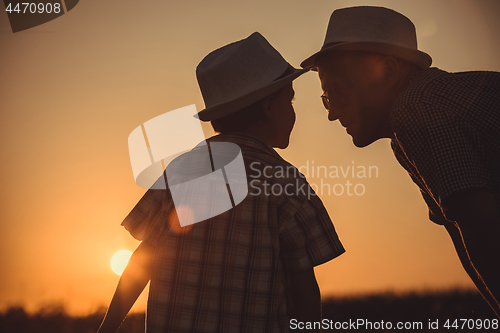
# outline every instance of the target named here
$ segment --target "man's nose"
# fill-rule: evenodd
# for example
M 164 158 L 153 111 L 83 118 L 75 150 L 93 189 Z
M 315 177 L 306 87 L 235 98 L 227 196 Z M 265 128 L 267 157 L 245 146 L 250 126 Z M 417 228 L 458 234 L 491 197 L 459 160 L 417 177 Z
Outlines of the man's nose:
M 341 114 L 338 109 L 334 108 L 331 108 L 328 112 L 328 117 L 329 121 L 333 121 L 338 120 Z

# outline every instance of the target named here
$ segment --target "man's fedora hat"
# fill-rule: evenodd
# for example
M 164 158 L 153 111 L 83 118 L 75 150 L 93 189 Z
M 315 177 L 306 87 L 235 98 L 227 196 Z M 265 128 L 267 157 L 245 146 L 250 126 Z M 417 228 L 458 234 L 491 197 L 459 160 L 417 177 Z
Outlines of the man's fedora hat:
M 226 116 L 252 104 L 268 96 L 284 87 L 296 78 L 311 68 L 296 69 L 290 65 L 270 43 L 259 33 L 255 32 L 245 39 L 229 44 L 210 53 L 200 62 L 196 69 L 197 80 L 205 103 L 206 108 L 198 112 L 197 117 L 203 121 L 211 121 Z
M 382 7 L 360 6 L 339 9 L 335 10 L 332 14 L 329 22 L 324 43 L 320 51 L 315 53 L 301 63 L 301 67 L 308 67 L 315 64 L 317 56 L 325 51 L 346 50 L 364 51 L 394 56 L 416 64 L 421 68 L 426 68 L 430 66 L 432 62 L 431 57 L 427 54 L 418 50 L 416 33 L 414 24 L 405 16 L 393 10 Z

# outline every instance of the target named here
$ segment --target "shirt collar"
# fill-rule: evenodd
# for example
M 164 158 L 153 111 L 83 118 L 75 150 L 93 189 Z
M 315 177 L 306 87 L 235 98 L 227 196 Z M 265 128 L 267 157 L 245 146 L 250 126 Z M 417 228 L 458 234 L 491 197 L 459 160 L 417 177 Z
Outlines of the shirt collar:
M 234 133 L 218 134 L 206 140 L 209 142 L 231 142 L 236 144 L 241 147 L 244 147 L 254 149 L 261 151 L 266 152 L 281 159 L 281 156 L 268 144 L 255 137 L 245 133 L 238 132 Z
M 401 103 L 405 100 L 408 92 L 416 87 L 421 86 L 433 80 L 441 75 L 446 72 L 435 67 L 431 67 L 420 71 L 415 74 L 409 81 L 407 85 L 396 99 L 391 109 L 389 118 L 391 123 L 394 121 L 394 118 L 399 108 Z
M 407 86 L 404 90 L 405 91 L 412 87 L 413 86 L 415 86 L 428 82 L 441 75 L 446 72 L 435 67 L 432 67 L 425 69 L 418 72 L 412 77 Z

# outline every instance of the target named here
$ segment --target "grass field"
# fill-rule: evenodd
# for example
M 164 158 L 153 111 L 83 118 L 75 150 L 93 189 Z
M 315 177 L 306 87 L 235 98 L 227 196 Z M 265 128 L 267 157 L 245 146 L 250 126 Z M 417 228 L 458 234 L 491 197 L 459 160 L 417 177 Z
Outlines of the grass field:
M 404 332 L 492 332 L 500 330 L 488 329 L 478 329 L 474 323 L 473 328 L 464 330 L 460 329 L 460 319 L 475 320 L 493 320 L 495 316 L 486 303 L 476 291 L 449 291 L 451 292 L 400 295 L 384 294 L 350 298 L 323 299 L 323 318 L 338 323 L 351 322 L 364 319 L 365 325 L 357 327 L 357 331 L 372 332 L 393 332 L 399 330 L 382 328 L 380 324 L 382 320 L 386 326 L 389 321 L 394 326 L 397 322 L 407 323 L 422 323 L 422 328 L 405 329 Z M 44 309 L 33 315 L 29 315 L 21 308 L 14 307 L 0 315 L 0 333 L 95 333 L 104 315 L 103 310 L 85 317 L 73 317 L 66 314 L 63 307 Z M 135 333 L 144 332 L 144 314 L 133 314 L 128 316 L 118 332 L 124 333 Z M 442 326 L 449 319 L 451 324 L 458 318 L 458 328 L 451 327 L 447 329 Z M 428 329 L 429 321 L 434 322 L 438 321 L 439 325 L 438 329 Z M 372 323 L 371 329 L 366 322 Z M 327 329 L 323 332 L 335 331 Z

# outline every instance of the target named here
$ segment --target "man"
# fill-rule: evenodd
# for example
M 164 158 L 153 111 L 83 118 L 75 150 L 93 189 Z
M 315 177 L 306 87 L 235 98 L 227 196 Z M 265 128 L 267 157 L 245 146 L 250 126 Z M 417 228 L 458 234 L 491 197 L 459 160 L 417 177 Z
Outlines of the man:
M 414 25 L 407 17 L 387 8 L 362 6 L 335 10 L 331 15 L 323 47 L 300 65 L 304 67 L 313 65 L 318 72 L 324 94 L 320 96 L 329 113 L 329 121 L 339 120 L 357 147 L 364 147 L 381 138 L 390 138 L 395 156 L 419 187 L 428 206 L 431 220 L 445 226 L 451 237 L 464 268 L 494 310 L 499 316 L 500 281 L 500 72 L 486 72 L 449 73 L 436 68 L 429 68 L 432 61 L 430 56 L 418 50 Z
M 99 332 L 115 332 L 147 282 L 151 280 L 147 314 L 147 332 L 289 332 L 291 320 L 321 322 L 321 299 L 313 268 L 340 255 L 344 251 L 325 208 L 318 197 L 293 188 L 296 184 L 309 187 L 304 178 L 271 147 L 286 149 L 295 120 L 292 81 L 309 69 L 295 69 L 257 32 L 247 38 L 215 50 L 205 57 L 197 67 L 197 77 L 206 107 L 196 115 L 201 120 L 211 122 L 218 135 L 207 140 L 207 145 L 197 147 L 177 160 L 177 176 L 184 178 L 188 172 L 198 173 L 203 162 L 198 153 L 202 147 L 208 147 L 213 154 L 220 143 L 236 144 L 241 150 L 248 180 L 252 183 L 252 189 L 243 201 L 228 211 L 203 221 L 184 227 L 179 226 L 180 211 L 174 204 L 170 190 L 149 190 L 125 220 L 123 224 L 132 235 L 142 241 L 122 275 L 108 312 Z M 206 206 L 209 199 L 197 194 L 197 204 Z M 208 162 L 216 164 L 219 157 L 212 154 Z M 235 195 L 230 181 L 227 188 Z M 269 187 L 282 190 L 269 192 Z

